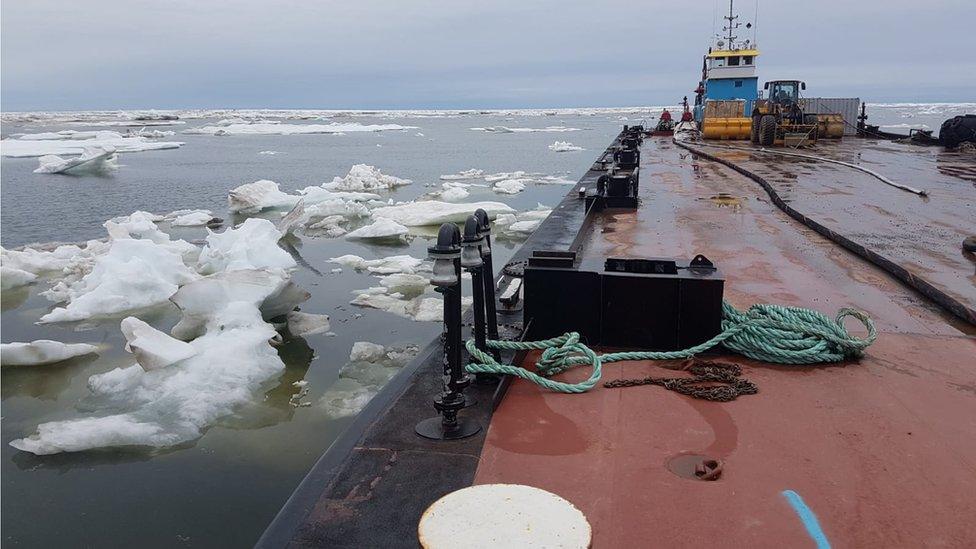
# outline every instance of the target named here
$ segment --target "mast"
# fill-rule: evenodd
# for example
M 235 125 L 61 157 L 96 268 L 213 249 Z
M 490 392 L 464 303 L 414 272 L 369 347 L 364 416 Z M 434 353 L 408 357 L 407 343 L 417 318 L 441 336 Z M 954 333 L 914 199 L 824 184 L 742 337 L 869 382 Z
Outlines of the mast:
M 722 17 L 729 23 L 722 29 L 728 32 L 727 38 L 728 42 L 728 47 L 730 50 L 734 48 L 733 44 L 737 36 L 732 33 L 739 27 L 741 23 L 737 22 L 739 16 L 734 14 L 733 5 L 734 0 L 730 0 L 729 5 L 729 15 Z

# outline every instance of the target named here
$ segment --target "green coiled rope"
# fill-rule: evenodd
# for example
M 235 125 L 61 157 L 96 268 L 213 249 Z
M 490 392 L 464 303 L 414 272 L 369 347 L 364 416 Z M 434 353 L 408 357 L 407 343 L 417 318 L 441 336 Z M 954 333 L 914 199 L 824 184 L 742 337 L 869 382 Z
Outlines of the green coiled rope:
M 781 364 L 811 364 L 837 362 L 860 357 L 865 349 L 877 339 L 877 333 L 873 322 L 867 314 L 852 308 L 842 308 L 834 319 L 811 309 L 757 303 L 743 313 L 725 301 L 723 309 L 722 332 L 706 342 L 680 351 L 655 352 L 651 351 L 621 352 L 600 355 L 579 341 L 579 333 L 571 332 L 551 339 L 525 342 L 489 340 L 487 346 L 493 349 L 516 350 L 543 350 L 534 372 L 521 367 L 497 362 L 491 355 L 476 348 L 473 340 L 467 341 L 466 347 L 473 360 L 466 367 L 466 371 L 472 373 L 514 375 L 555 392 L 578 393 L 588 391 L 601 379 L 603 363 L 630 360 L 669 360 L 691 357 L 721 344 L 727 349 L 758 361 Z M 582 364 L 591 364 L 592 372 L 587 380 L 577 383 L 569 383 L 552 380 L 551 376 Z M 844 317 L 855 317 L 866 327 L 868 334 L 863 339 L 852 335 L 843 326 Z

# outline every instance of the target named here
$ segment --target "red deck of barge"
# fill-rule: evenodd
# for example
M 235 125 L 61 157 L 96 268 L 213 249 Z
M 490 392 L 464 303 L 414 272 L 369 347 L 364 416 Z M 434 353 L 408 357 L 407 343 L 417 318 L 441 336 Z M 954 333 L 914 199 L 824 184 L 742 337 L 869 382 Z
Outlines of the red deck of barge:
M 665 139 L 655 137 L 644 142 L 641 171 L 642 206 L 636 211 L 603 214 L 595 223 L 581 253 L 637 257 L 688 257 L 703 252 L 726 274 L 726 298 L 739 308 L 762 302 L 811 307 L 831 315 L 842 306 L 856 306 L 872 315 L 881 335 L 859 362 L 815 367 L 772 366 L 729 355 L 720 358 L 743 365 L 743 376 L 757 383 L 761 392 L 725 403 L 696 400 L 653 386 L 608 389 L 600 386 L 582 395 L 552 394 L 522 380 L 514 381 L 492 418 L 474 483 L 520 483 L 544 488 L 570 500 L 586 514 L 594 530 L 593 547 L 751 546 L 755 547 L 812 546 L 815 542 L 782 492 L 795 490 L 817 516 L 824 535 L 834 547 L 976 547 L 976 398 L 976 343 L 973 326 L 947 313 L 878 268 L 843 249 L 782 213 L 753 181 L 717 163 L 699 159 Z M 713 483 L 679 477 L 667 469 L 668 460 L 682 454 L 700 454 L 725 461 L 721 478 Z M 604 379 L 676 375 L 651 362 L 622 362 L 604 366 Z M 876 182 L 857 196 L 894 201 L 918 199 Z M 589 373 L 581 370 L 561 374 L 560 379 L 583 380 Z M 800 178 L 822 177 L 817 166 L 805 166 Z M 954 288 L 965 297 L 973 291 L 964 284 Z

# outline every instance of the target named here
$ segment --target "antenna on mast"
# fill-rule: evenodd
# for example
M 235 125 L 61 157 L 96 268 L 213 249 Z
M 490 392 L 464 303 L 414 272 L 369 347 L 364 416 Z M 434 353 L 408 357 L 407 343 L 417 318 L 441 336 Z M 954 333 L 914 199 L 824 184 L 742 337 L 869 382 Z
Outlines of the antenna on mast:
M 742 24 L 737 21 L 739 16 L 734 14 L 733 9 L 733 4 L 734 0 L 730 0 L 729 5 L 729 15 L 722 18 L 728 22 L 726 26 L 723 27 L 723 31 L 727 31 L 728 49 L 734 49 L 734 42 L 737 37 L 733 32 Z

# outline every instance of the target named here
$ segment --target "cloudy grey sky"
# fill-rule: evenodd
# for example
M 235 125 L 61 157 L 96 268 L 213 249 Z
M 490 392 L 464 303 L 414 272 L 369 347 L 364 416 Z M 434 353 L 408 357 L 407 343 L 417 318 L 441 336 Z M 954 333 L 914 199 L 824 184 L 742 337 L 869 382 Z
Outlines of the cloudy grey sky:
M 520 0 L 473 1 L 451 0 L 3 0 L 2 7 L 0 106 L 3 110 L 224 107 L 255 108 L 449 108 L 619 106 L 675 103 L 697 84 L 702 55 L 710 40 L 716 8 L 727 9 L 726 1 L 634 0 L 630 1 Z M 759 7 L 760 80 L 797 77 L 807 81 L 810 95 L 860 96 L 871 101 L 976 101 L 976 57 L 971 46 L 976 0 L 761 0 Z M 754 20 L 755 0 L 737 1 L 743 22 Z

